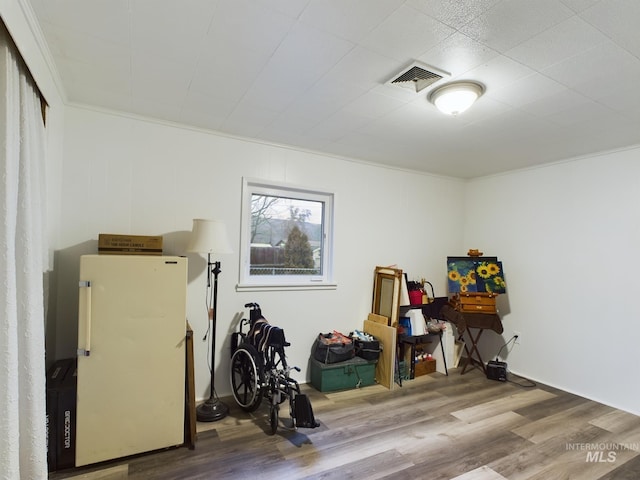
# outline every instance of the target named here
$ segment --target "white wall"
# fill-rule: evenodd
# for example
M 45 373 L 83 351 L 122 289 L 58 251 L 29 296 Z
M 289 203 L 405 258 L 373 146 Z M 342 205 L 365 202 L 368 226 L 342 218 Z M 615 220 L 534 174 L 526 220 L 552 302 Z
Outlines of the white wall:
M 193 218 L 219 218 L 226 222 L 236 254 L 221 256 L 222 266 L 219 288 L 217 390 L 220 395 L 228 394 L 228 332 L 234 318 L 248 301 L 258 301 L 270 322 L 283 327 L 292 346 L 288 349 L 289 361 L 304 370 L 295 378 L 305 381 L 310 348 L 317 333 L 336 329 L 346 333 L 361 326 L 371 307 L 374 267 L 378 265 L 398 264 L 412 278 L 425 277 L 433 282 L 438 295 L 445 295 L 446 255 L 460 253 L 462 233 L 463 181 L 417 174 L 247 141 L 76 107 L 67 107 L 66 116 L 61 233 L 63 238 L 55 261 L 59 288 L 58 331 L 58 355 L 74 353 L 77 296 L 78 258 L 82 253 L 96 253 L 98 233 L 165 235 L 165 254 L 184 255 Z M 335 192 L 335 274 L 339 288 L 330 291 L 236 292 L 239 264 L 241 188 L 243 176 L 314 187 Z M 208 397 L 207 349 L 202 340 L 207 324 L 204 302 L 205 283 L 203 258 L 189 253 L 188 318 L 195 332 L 197 397 Z
M 487 255 L 498 255 L 503 262 L 507 283 L 507 294 L 499 298 L 505 331 L 501 339 L 493 333 L 483 336 L 482 350 L 486 361 L 496 354 L 501 345 L 517 330 L 522 334 L 521 343 L 512 348 L 507 358 L 509 369 L 522 375 L 639 415 L 640 384 L 633 380 L 637 361 L 635 353 L 640 332 L 640 304 L 637 300 L 638 249 L 640 238 L 640 147 L 513 173 L 478 179 L 469 183 L 466 202 L 465 245 L 483 250 Z

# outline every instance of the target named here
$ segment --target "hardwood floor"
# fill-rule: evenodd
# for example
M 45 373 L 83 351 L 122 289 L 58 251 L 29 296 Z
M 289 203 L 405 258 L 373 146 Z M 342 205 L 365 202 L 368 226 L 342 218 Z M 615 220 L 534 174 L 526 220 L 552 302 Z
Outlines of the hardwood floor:
M 335 393 L 321 393 L 309 386 L 302 386 L 310 398 L 320 428 L 292 431 L 282 424 L 275 436 L 268 435 L 268 408 L 263 406 L 253 414 L 243 413 L 231 398 L 224 400 L 230 408 L 230 416 L 218 422 L 198 424 L 198 439 L 195 449 L 177 448 L 141 455 L 88 468 L 53 473 L 49 478 L 128 479 L 372 479 L 541 480 L 570 479 L 591 480 L 640 479 L 640 417 L 543 385 L 531 388 L 489 380 L 477 369 L 461 375 L 454 368 L 448 376 L 436 373 L 405 382 L 391 391 L 379 385 Z M 528 383 L 522 379 L 511 376 L 514 382 Z

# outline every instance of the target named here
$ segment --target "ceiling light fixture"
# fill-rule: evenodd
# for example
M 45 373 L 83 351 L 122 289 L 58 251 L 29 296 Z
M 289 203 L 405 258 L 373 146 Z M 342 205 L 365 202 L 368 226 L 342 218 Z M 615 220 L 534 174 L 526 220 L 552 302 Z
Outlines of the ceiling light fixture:
M 465 81 L 446 84 L 433 90 L 429 95 L 429 101 L 433 103 L 441 112 L 451 115 L 457 115 L 468 109 L 484 92 L 484 88 L 480 83 Z

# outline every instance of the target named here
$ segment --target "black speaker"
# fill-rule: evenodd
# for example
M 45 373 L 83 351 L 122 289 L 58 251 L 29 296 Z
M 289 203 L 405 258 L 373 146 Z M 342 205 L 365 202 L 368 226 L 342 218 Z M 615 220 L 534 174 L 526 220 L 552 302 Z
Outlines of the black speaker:
M 487 378 L 490 379 L 500 381 L 507 381 L 507 363 L 494 360 L 487 362 L 487 370 L 486 368 Z

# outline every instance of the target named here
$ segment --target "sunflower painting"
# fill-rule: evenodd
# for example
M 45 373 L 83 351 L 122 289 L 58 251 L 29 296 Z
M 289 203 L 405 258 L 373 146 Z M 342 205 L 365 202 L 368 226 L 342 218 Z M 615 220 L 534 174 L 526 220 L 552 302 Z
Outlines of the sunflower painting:
M 476 265 L 477 283 L 478 288 L 477 291 L 482 292 L 486 292 L 499 294 L 506 292 L 506 285 L 503 274 L 502 266 L 502 262 L 498 261 L 487 261 L 485 262 L 480 262 Z
M 448 257 L 447 261 L 448 281 L 448 289 L 450 293 L 484 292 L 497 293 L 505 293 L 506 289 L 501 262 L 495 257 L 480 257 L 473 259 L 465 257 Z
M 477 290 L 475 263 L 473 260 L 462 259 L 462 260 L 453 259 L 448 259 L 448 286 L 449 292 L 476 292 Z

